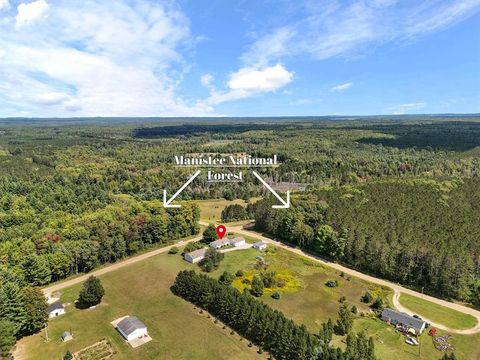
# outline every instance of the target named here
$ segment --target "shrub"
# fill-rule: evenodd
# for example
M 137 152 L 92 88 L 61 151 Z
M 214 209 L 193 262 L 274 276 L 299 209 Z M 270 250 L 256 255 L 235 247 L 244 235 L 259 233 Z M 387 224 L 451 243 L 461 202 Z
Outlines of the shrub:
M 372 302 L 373 298 L 373 296 L 368 291 L 361 297 L 361 301 L 364 303 L 368 303 L 367 304 L 371 302 Z
M 338 286 L 338 282 L 335 280 L 329 280 L 324 284 L 328 287 L 332 287 L 330 288 L 336 287 Z
M 351 309 L 351 311 L 353 314 L 357 314 L 358 312 L 358 310 L 356 306 L 354 304 Z
M 229 272 L 228 271 L 224 271 L 220 277 L 219 276 L 219 280 L 222 284 L 227 285 L 231 285 L 233 281 L 235 278 L 235 276 Z
M 379 297 L 377 297 L 373 303 L 372 302 L 371 308 L 377 310 L 382 310 L 383 308 L 383 300 Z
M 339 300 L 340 303 L 342 303 L 346 301 L 346 297 L 344 296 L 342 296 Z
M 177 254 L 179 251 L 178 247 L 175 247 L 175 246 L 171 248 L 170 249 L 168 252 L 168 254 Z
M 240 277 L 244 276 L 244 271 L 242 270 L 238 270 L 235 275 L 238 277 Z
M 277 291 L 276 291 L 272 293 L 271 296 L 273 298 L 277 300 L 281 298 L 281 293 Z

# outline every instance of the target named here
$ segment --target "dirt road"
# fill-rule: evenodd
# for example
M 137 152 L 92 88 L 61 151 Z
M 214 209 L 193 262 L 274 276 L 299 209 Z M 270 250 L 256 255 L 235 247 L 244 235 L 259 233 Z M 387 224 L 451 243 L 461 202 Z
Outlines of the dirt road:
M 97 276 L 105 274 L 109 272 L 114 271 L 128 265 L 136 263 L 144 260 L 156 255 L 164 253 L 169 251 L 172 247 L 177 246 L 181 246 L 186 244 L 192 242 L 200 240 L 203 236 L 197 236 L 191 239 L 180 241 L 172 245 L 147 252 L 110 265 L 106 266 L 102 268 L 66 281 L 54 284 L 43 289 L 42 290 L 47 297 L 48 297 L 53 293 L 62 289 L 85 281 L 88 277 L 92 276 Z

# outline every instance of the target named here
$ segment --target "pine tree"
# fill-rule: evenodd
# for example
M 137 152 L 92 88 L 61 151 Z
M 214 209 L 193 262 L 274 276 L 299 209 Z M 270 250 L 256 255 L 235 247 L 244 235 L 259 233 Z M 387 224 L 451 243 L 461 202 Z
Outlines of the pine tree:
M 6 320 L 2 318 L 0 321 L 0 359 L 10 359 L 10 351 L 14 346 L 16 342 L 16 337 L 15 335 L 16 331 L 16 327 L 12 321 Z
M 99 279 L 91 275 L 84 283 L 81 291 L 79 295 L 79 303 L 87 307 L 95 305 L 100 303 L 105 293 L 104 289 Z
M 73 359 L 73 355 L 72 354 L 68 349 L 63 358 L 63 360 L 71 360 Z
M 345 335 L 349 333 L 352 327 L 353 323 L 353 321 L 351 313 L 349 309 L 348 304 L 349 303 L 345 302 L 340 306 L 339 314 L 338 312 L 339 316 L 335 329 L 335 332 L 339 335 Z
M 264 287 L 264 285 L 260 277 L 256 276 L 254 276 L 252 282 L 250 292 L 253 295 L 257 297 L 259 297 L 263 295 Z
M 15 334 L 17 334 L 27 321 L 27 315 L 24 306 L 24 302 L 23 295 L 20 288 L 17 284 L 10 282 L 4 282 L 0 287 L 0 319 L 8 320 L 12 322 L 16 327 Z

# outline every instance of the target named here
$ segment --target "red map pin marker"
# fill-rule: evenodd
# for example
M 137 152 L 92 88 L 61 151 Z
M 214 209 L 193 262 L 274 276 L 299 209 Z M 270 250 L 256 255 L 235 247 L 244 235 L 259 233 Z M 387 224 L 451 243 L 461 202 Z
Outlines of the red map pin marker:
M 219 238 L 222 239 L 226 233 L 226 227 L 223 225 L 218 225 L 216 228 L 216 232 Z

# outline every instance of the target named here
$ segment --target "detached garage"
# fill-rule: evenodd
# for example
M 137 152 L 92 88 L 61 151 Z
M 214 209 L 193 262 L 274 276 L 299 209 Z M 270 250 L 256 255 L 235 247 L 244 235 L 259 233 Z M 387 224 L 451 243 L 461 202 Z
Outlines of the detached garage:
M 142 322 L 135 316 L 127 316 L 118 323 L 116 327 L 123 337 L 129 342 L 149 335 L 148 334 L 146 325 Z

